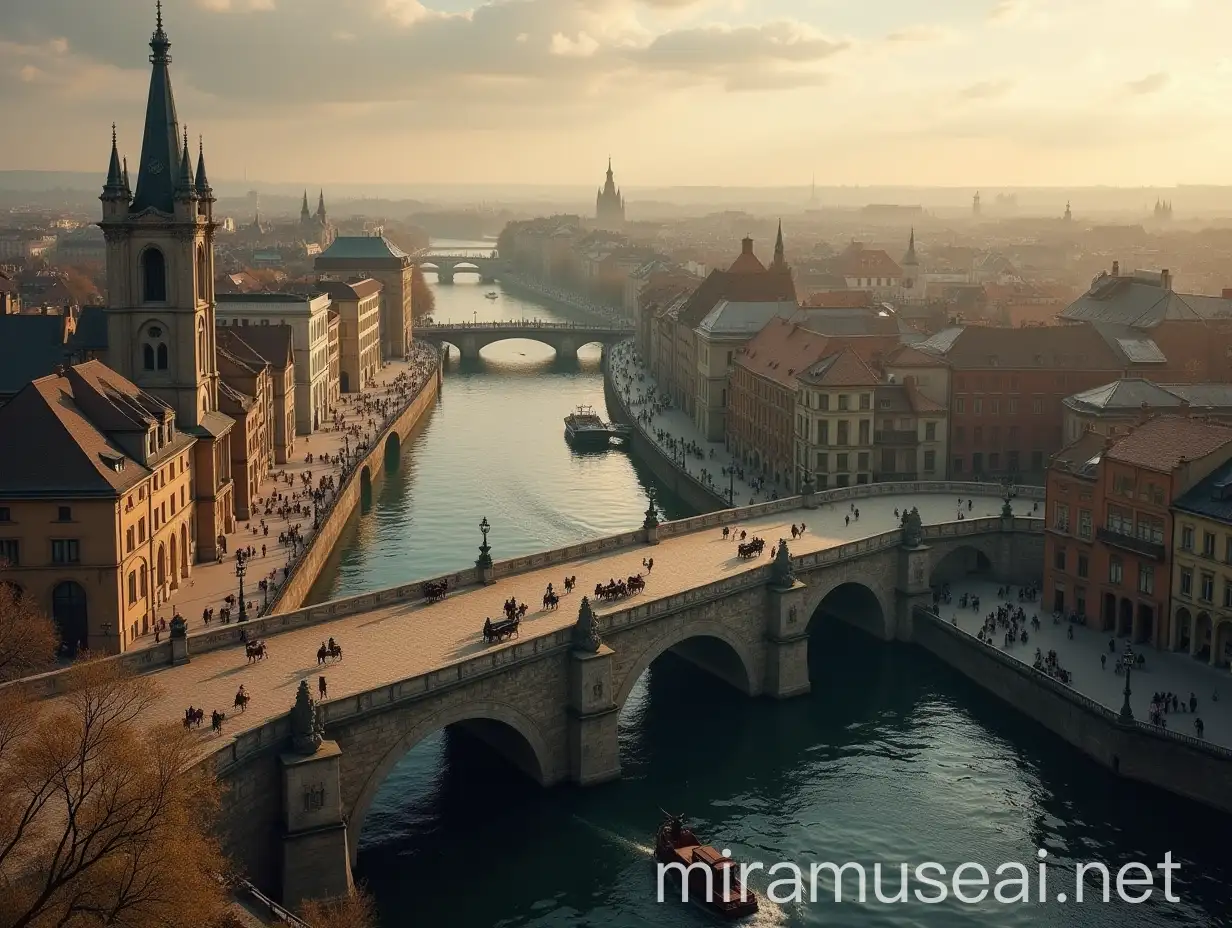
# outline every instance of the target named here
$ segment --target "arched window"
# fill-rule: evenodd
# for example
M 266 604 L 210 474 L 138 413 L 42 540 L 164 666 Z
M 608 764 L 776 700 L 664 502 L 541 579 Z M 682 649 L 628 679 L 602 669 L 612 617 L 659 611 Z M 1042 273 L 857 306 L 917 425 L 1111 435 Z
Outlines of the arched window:
M 142 253 L 141 264 L 144 302 L 165 302 L 167 298 L 166 275 L 166 266 L 164 254 L 157 247 L 149 247 Z
M 204 318 L 199 317 L 197 329 L 197 351 L 198 369 L 200 373 L 205 373 L 207 369 L 206 360 L 206 331 Z
M 169 355 L 166 340 L 167 334 L 161 325 L 157 323 L 151 323 L 146 326 L 141 335 L 142 368 L 147 371 L 167 371 Z
M 208 275 L 207 256 L 204 245 L 198 244 L 196 252 L 197 257 L 196 261 L 197 273 L 197 300 L 208 300 L 208 285 L 209 279 Z

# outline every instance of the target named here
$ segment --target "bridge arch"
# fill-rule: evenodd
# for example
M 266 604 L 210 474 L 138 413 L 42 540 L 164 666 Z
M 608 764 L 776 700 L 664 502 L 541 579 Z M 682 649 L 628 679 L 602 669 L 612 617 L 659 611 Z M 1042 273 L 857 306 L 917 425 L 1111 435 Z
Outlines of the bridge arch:
M 958 544 L 939 556 L 934 555 L 931 564 L 929 582 L 933 587 L 946 582 L 953 583 L 960 583 L 973 578 L 991 578 L 994 570 L 995 551 L 990 543 L 981 539 L 972 539 Z
M 385 454 L 388 461 L 391 457 L 396 460 L 400 453 L 401 447 L 401 438 L 399 434 L 396 430 L 391 430 L 385 444 Z
M 840 578 L 814 592 L 808 601 L 809 607 L 808 630 L 813 632 L 816 623 L 827 621 L 826 616 L 843 621 L 883 640 L 893 637 L 891 623 L 893 608 L 873 587 L 861 581 Z
M 726 627 L 714 622 L 699 622 L 679 625 L 646 645 L 618 684 L 614 681 L 617 691 L 615 705 L 622 710 L 637 682 L 654 661 L 670 650 L 692 663 L 696 664 L 748 695 L 757 695 L 760 690 L 753 653 L 748 644 Z
M 500 702 L 485 702 L 478 704 L 464 704 L 444 709 L 420 721 L 399 737 L 384 753 L 366 778 L 348 812 L 346 826 L 352 865 L 356 862 L 359 843 L 366 817 L 381 786 L 400 760 L 425 737 L 452 725 L 473 724 L 477 734 L 489 743 L 499 742 L 498 749 L 512 762 L 540 784 L 546 783 L 550 760 L 546 742 L 537 725 L 518 709 Z

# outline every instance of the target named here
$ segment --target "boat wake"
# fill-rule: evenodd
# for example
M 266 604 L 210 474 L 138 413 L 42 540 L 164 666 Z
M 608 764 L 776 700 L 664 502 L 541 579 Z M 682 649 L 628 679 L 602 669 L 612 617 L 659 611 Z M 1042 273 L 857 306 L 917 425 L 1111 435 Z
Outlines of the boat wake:
M 759 891 L 759 908 L 757 912 L 735 922 L 742 928 L 783 928 L 788 922 L 788 913 L 783 907 L 767 898 L 763 889 L 753 888 Z M 620 846 L 634 855 L 648 859 L 654 859 L 654 849 L 651 845 L 638 842 L 607 828 L 598 825 L 578 815 L 573 815 L 575 820 L 609 843 Z

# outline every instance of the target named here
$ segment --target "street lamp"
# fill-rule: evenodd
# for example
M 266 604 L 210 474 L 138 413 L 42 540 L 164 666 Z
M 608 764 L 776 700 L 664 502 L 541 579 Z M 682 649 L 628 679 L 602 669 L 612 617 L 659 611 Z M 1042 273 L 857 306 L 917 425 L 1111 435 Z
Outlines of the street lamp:
M 490 553 L 490 547 L 487 542 L 487 537 L 490 530 L 490 524 L 485 516 L 480 523 L 479 526 L 482 536 L 482 542 L 479 547 L 480 555 L 476 563 L 477 567 L 482 568 L 492 568 L 492 559 Z
M 268 606 L 268 597 L 269 583 L 268 579 L 262 579 L 258 585 L 262 592 L 263 599 L 262 602 L 262 611 L 263 613 Z
M 1014 486 L 1012 476 L 1006 476 L 1002 482 L 1003 488 L 1003 505 L 1001 515 L 1002 518 L 1013 518 L 1013 509 L 1011 501 L 1014 497 L 1013 486 Z
M 729 485 L 728 496 L 729 507 L 734 508 L 734 476 L 735 468 L 733 463 L 728 466 Z
M 1131 685 L 1131 671 L 1135 658 L 1132 648 L 1128 642 L 1122 658 L 1126 678 L 1123 693 L 1124 698 L 1119 717 L 1122 723 L 1129 723 L 1135 719 L 1130 705 Z
M 246 558 L 242 551 L 237 551 L 235 573 L 238 580 L 239 611 L 238 618 L 238 622 L 244 622 L 248 619 L 246 608 L 244 593 L 243 582 L 246 571 Z

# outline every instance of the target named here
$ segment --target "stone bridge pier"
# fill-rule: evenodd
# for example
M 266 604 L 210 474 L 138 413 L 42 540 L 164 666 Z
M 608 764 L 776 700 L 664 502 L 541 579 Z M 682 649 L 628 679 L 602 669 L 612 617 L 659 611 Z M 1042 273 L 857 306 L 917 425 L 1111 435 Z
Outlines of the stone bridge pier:
M 820 624 L 839 619 L 885 642 L 912 641 L 915 606 L 931 605 L 932 585 L 976 573 L 1017 584 L 1030 580 L 1042 557 L 1042 522 L 1033 519 L 991 518 L 924 528 L 917 525 L 794 558 L 785 550 L 769 563 L 678 594 L 648 600 L 630 599 L 626 607 L 596 616 L 587 599 L 566 601 L 579 612 L 572 627 L 491 648 L 470 659 L 362 693 L 332 699 L 319 707 L 320 733 L 327 746 L 309 760 L 282 754 L 281 766 L 264 768 L 261 750 L 222 768 L 248 806 L 235 813 L 240 856 L 249 869 L 265 867 L 267 885 L 292 907 L 312 894 L 328 894 L 350 885 L 350 872 L 372 802 L 391 771 L 416 744 L 442 729 L 453 728 L 481 740 L 535 782 L 545 787 L 567 782 L 590 787 L 621 776 L 617 717 L 643 673 L 668 651 L 750 695 L 784 700 L 810 693 L 810 632 Z M 279 873 L 269 872 L 268 859 L 284 861 Z M 297 705 L 300 729 L 311 713 Z M 275 783 L 274 795 L 262 806 L 262 793 Z

